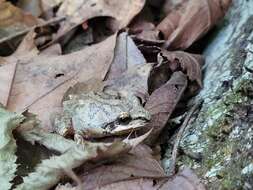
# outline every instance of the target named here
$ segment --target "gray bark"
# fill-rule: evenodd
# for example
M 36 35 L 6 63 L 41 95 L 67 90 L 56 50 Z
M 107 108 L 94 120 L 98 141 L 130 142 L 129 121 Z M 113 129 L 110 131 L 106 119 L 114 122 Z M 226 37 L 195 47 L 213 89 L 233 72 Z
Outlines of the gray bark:
M 186 154 L 180 156 L 178 159 L 178 165 L 187 165 L 194 169 L 209 189 L 253 189 L 253 72 L 253 0 L 235 0 L 227 15 L 222 23 L 214 33 L 204 53 L 206 61 L 204 72 L 204 79 L 203 88 L 200 93 L 195 99 L 205 99 L 201 109 L 191 119 L 190 123 L 185 132 L 180 145 Z M 164 158 L 163 162 L 166 168 L 169 164 L 170 158 Z M 201 155 L 201 160 L 194 159 L 192 155 Z M 167 155 L 170 153 L 168 149 Z

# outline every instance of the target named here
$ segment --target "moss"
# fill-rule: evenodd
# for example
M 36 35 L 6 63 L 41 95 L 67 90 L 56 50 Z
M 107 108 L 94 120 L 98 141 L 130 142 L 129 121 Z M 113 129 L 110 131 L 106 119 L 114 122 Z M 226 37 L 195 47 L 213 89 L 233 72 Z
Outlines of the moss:
M 204 112 L 202 112 L 202 120 L 204 117 L 207 124 L 207 128 L 203 129 L 198 144 L 205 144 L 204 149 L 202 153 L 204 157 L 201 163 L 197 163 L 193 160 L 186 156 L 181 157 L 181 162 L 193 168 L 197 168 L 197 173 L 201 176 L 205 176 L 208 184 L 212 184 L 211 186 L 214 190 L 217 182 L 217 187 L 222 190 L 233 189 L 240 189 L 243 185 L 242 175 L 240 175 L 242 168 L 246 166 L 249 161 L 249 157 L 242 158 L 237 150 L 243 151 L 240 154 L 244 152 L 244 141 L 245 135 L 241 135 L 237 138 L 232 138 L 229 136 L 236 126 L 235 122 L 238 122 L 237 111 L 245 105 L 250 105 L 251 98 L 248 96 L 248 92 L 253 90 L 253 80 L 241 79 L 234 87 L 226 92 L 222 98 Z M 212 177 L 215 183 L 209 181 Z

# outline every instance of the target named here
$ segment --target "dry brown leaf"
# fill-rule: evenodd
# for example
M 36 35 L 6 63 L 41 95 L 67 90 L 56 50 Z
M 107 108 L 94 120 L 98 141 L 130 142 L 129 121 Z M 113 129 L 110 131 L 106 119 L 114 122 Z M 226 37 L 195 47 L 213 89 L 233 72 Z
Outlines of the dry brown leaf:
M 42 0 L 20 0 L 17 2 L 17 6 L 26 12 L 28 12 L 34 16 L 36 17 L 40 16 L 43 11 L 42 4 Z
M 158 42 L 165 42 L 160 40 L 160 34 L 159 30 L 156 29 L 154 22 L 155 19 L 154 12 L 148 5 L 144 7 L 144 8 L 134 19 L 131 23 L 129 27 L 129 33 L 132 34 L 135 39 L 141 41 L 148 41 L 160 43 Z M 147 4 L 149 3 L 148 1 Z
M 57 37 L 60 37 L 68 32 L 77 26 L 90 19 L 97 17 L 106 16 L 114 18 L 116 21 L 114 24 L 113 29 L 116 30 L 126 27 L 133 18 L 135 16 L 139 13 L 145 4 L 145 0 L 127 0 L 123 1 L 113 0 L 65 0 L 58 11 L 57 16 L 66 16 L 66 21 L 62 23 L 58 33 Z
M 130 67 L 128 70 L 118 77 L 111 80 L 109 80 L 105 81 L 105 89 L 109 89 L 122 90 L 132 93 L 133 93 L 142 100 L 142 103 L 146 101 L 148 94 L 148 79 L 153 66 L 153 64 L 149 63 L 145 63 L 147 64 L 141 64 Z
M 197 0 L 190 0 L 184 3 L 177 9 L 169 13 L 169 14 L 165 19 L 158 27 L 163 33 L 167 41 L 164 47 L 171 49 L 185 49 L 192 45 L 196 41 L 209 31 L 225 14 L 227 10 L 231 3 L 231 0 L 205 0 L 201 1 Z M 167 23 L 167 28 L 165 27 Z
M 147 143 L 151 143 L 154 142 L 167 122 L 175 108 L 183 94 L 183 93 L 187 86 L 187 79 L 185 75 L 181 72 L 179 71 L 180 72 L 176 72 L 172 75 L 170 80 L 152 93 L 147 102 L 145 106 L 145 110 L 146 108 L 151 114 L 151 119 L 150 123 L 145 127 L 149 128 L 153 128 L 153 130 L 149 138 L 149 142 Z
M 153 66 L 152 64 L 146 64 L 146 60 L 131 38 L 125 33 L 121 33 L 118 38 L 116 47 L 115 51 L 115 55 L 109 71 L 108 72 L 106 77 L 105 86 L 106 89 L 110 89 L 130 91 L 134 93 L 145 101 L 148 90 L 147 79 L 148 81 L 149 74 Z
M 17 64 L 21 60 L 26 61 L 24 60 L 29 60 L 33 57 L 38 55 L 39 54 L 39 50 L 37 48 L 35 44 L 35 39 L 34 39 L 36 35 L 34 31 L 30 31 L 24 38 L 15 51 L 11 56 L 4 57 L 0 57 L 0 65 L 9 64 L 13 64 L 13 63 Z
M 162 178 L 142 177 L 132 177 L 132 179 L 128 177 L 125 179 L 118 180 L 118 181 L 107 178 L 107 181 L 109 182 L 110 180 L 115 182 L 108 183 L 103 183 L 104 176 L 109 175 L 107 174 L 105 169 L 105 172 L 101 172 L 101 176 L 97 176 L 96 180 L 97 184 L 94 185 L 95 187 L 90 188 L 89 183 L 84 183 L 83 186 L 88 190 L 94 189 L 99 190 L 109 190 L 113 189 L 122 190 L 144 190 L 142 189 L 149 190 L 204 190 L 206 189 L 194 172 L 188 168 L 183 168 L 174 176 L 170 178 L 169 177 L 165 178 L 161 177 Z M 69 183 L 65 185 L 60 185 L 54 190 L 77 190 L 80 188 L 78 187 L 74 187 Z M 120 174 L 123 176 L 121 172 Z M 92 181 L 95 179 L 91 179 Z M 114 172 L 117 173 L 117 171 Z M 102 181 L 99 180 L 102 179 Z
M 183 6 L 187 3 L 182 3 L 182 6 L 181 5 L 179 10 L 179 8 L 172 11 L 157 25 L 156 29 L 162 32 L 164 39 L 168 39 L 168 38 L 176 28 L 177 28 L 185 6 Z
M 162 12 L 164 15 L 168 15 L 171 11 L 173 11 L 182 5 L 183 2 L 190 1 L 188 0 L 163 0 L 165 1 L 162 7 Z
M 142 54 L 133 41 L 127 34 L 128 33 L 123 32 L 118 36 L 115 51 L 115 55 L 113 61 L 109 70 L 107 74 L 106 79 L 108 80 L 119 77 L 119 76 L 130 68 L 136 65 L 145 64 L 146 60 Z
M 27 13 L 25 13 L 20 9 L 16 7 L 9 2 L 7 2 L 4 0 L 0 0 L 0 39 L 8 38 L 9 37 L 15 35 L 15 34 L 42 22 L 42 21 Z
M 204 186 L 193 172 L 189 169 L 185 169 L 181 171 L 174 177 L 169 179 L 150 179 L 146 178 L 136 179 L 125 181 L 121 181 L 117 183 L 114 183 L 110 184 L 100 187 L 94 188 L 97 190 L 109 190 L 113 189 L 122 190 L 144 190 L 142 189 L 149 190 L 205 190 Z
M 16 63 L 12 63 L 8 64 L 5 65 L 1 66 L 0 67 L 0 104 L 4 104 L 2 105 L 7 106 L 8 101 L 10 92 L 12 85 L 14 76 L 16 69 Z
M 96 165 L 91 166 L 87 166 L 83 168 L 79 171 L 80 175 L 79 177 L 82 182 L 84 189 L 90 190 L 112 184 L 122 181 L 145 177 L 154 178 L 158 178 L 167 177 L 164 171 L 161 167 L 159 162 L 154 159 L 152 155 L 152 150 L 148 146 L 144 145 L 139 145 L 133 149 L 127 154 L 121 156 L 116 160 L 112 162 L 105 165 L 96 166 Z
M 6 0 L 1 0 L 0 3 L 0 28 L 7 27 L 15 27 L 12 25 L 21 25 L 24 27 L 29 27 L 34 25 L 38 23 L 38 21 L 36 18 L 29 14 L 25 13 L 20 9 L 16 7 L 9 2 L 4 1 Z
M 54 44 L 50 46 L 44 50 L 39 54 L 41 54 L 49 56 L 61 55 L 62 53 L 62 49 L 60 45 L 61 44 Z
M 181 51 L 175 51 L 169 52 L 171 51 L 162 50 L 161 52 L 161 56 L 162 56 L 169 61 L 168 62 L 170 68 L 172 72 L 179 70 L 181 70 L 185 72 L 189 78 L 190 81 L 196 81 L 201 88 L 202 85 L 202 72 L 201 68 L 204 63 L 204 60 L 202 56 L 198 54 L 193 54 Z
M 64 2 L 66 0 L 40 0 L 42 5 L 43 10 L 46 11 L 49 9 L 57 6 Z
M 52 9 L 57 6 L 65 0 L 20 0 L 17 2 L 17 6 L 23 10 L 30 13 L 36 17 L 41 16 L 42 13 L 44 13 L 49 10 Z
M 68 88 L 78 82 L 84 82 L 92 78 L 95 78 L 103 80 L 110 66 L 113 57 L 116 40 L 116 35 L 113 35 L 106 40 L 98 44 L 86 48 L 80 51 L 71 54 L 58 56 L 54 56 L 40 55 L 36 57 L 32 57 L 23 59 L 16 59 L 18 62 L 15 78 L 13 84 L 13 86 L 9 100 L 8 107 L 10 110 L 21 111 L 28 109 L 32 112 L 38 115 L 44 126 L 45 127 L 50 128 L 50 123 L 49 119 L 54 111 L 60 110 L 61 106 L 61 99 Z
M 100 143 L 84 141 L 83 140 L 82 145 L 78 144 L 71 140 L 68 140 L 59 135 L 46 132 L 43 132 L 40 127 L 35 127 L 31 128 L 24 123 L 23 124 L 24 129 L 19 128 L 19 133 L 26 141 L 34 143 L 35 142 L 41 144 L 50 149 L 56 150 L 59 154 L 59 152 L 63 153 L 59 155 L 54 155 L 47 159 L 43 160 L 35 167 L 34 171 L 30 173 L 23 178 L 23 184 L 18 185 L 16 189 L 37 189 L 46 190 L 54 186 L 61 179 L 67 174 L 71 173 L 75 175 L 72 170 L 81 166 L 85 163 L 90 162 L 98 164 L 102 161 L 103 162 L 110 160 L 114 160 L 116 158 L 120 155 L 124 155 L 130 151 L 142 142 L 151 132 L 147 132 L 146 134 L 130 139 L 128 138 L 122 141 L 116 141 L 109 143 Z M 28 125 L 30 125 L 30 121 L 26 121 Z

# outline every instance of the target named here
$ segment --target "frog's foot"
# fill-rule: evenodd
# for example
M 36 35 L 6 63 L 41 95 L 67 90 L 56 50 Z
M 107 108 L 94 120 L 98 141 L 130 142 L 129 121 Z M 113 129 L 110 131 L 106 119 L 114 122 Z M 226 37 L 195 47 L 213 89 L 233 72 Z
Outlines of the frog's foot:
M 77 133 L 74 135 L 74 141 L 78 144 L 79 144 L 83 145 L 84 143 L 84 139 L 82 135 Z

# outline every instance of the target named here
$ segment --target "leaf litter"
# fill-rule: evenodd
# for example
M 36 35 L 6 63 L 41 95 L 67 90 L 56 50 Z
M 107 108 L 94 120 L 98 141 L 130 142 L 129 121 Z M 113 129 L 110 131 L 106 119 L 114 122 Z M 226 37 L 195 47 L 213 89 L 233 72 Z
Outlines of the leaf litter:
M 59 190 L 82 189 L 206 189 L 192 169 L 181 167 L 169 177 L 162 167 L 157 153 L 160 134 L 167 127 L 167 123 L 177 111 L 191 92 L 193 83 L 196 90 L 202 87 L 202 67 L 205 61 L 199 52 L 189 53 L 189 48 L 204 36 L 225 14 L 231 2 L 230 0 L 201 1 L 191 0 L 179 1 L 176 5 L 171 1 L 132 1 L 97 1 L 41 0 L 37 2 L 19 0 L 16 4 L 19 8 L 7 1 L 0 0 L 0 32 L 9 30 L 0 36 L 0 47 L 10 47 L 11 53 L 1 52 L 0 63 L 0 101 L 2 105 L 0 109 L 1 138 L 0 143 L 0 172 L 1 189 L 55 189 Z M 27 147 L 20 145 L 20 138 L 34 146 L 42 145 L 51 153 L 48 158 L 38 157 L 39 161 L 32 169 L 20 175 L 16 166 L 24 164 L 22 159 L 17 164 L 17 146 L 25 150 Z M 73 50 L 65 51 L 65 44 L 73 39 L 77 35 L 81 35 L 88 30 L 87 43 L 76 44 Z M 54 130 L 56 118 L 60 115 L 65 123 L 61 129 L 62 134 L 77 126 L 75 135 L 62 135 Z M 63 114 L 63 105 L 68 101 L 77 97 L 77 101 L 72 101 L 70 112 L 79 114 L 66 119 Z M 176 163 L 176 156 L 179 142 L 183 132 L 178 132 L 178 141 L 173 150 L 172 171 L 179 167 Z M 104 134 L 97 139 L 85 130 L 93 125 L 93 130 L 104 129 Z M 194 112 L 185 108 L 181 113 Z M 186 125 L 181 127 L 181 131 L 185 130 Z M 99 17 L 105 17 L 105 19 L 95 20 Z M 17 37 L 22 39 L 20 45 Z M 109 130 L 117 133 L 105 132 Z M 65 54 L 61 52 L 73 52 Z M 34 152 L 30 153 L 36 157 Z M 28 32 L 26 36 L 21 36 Z

